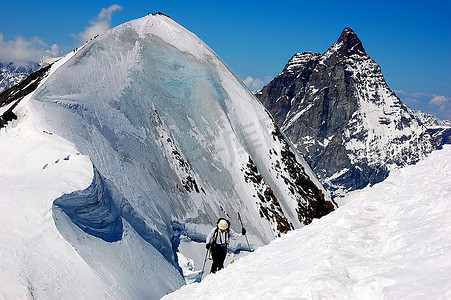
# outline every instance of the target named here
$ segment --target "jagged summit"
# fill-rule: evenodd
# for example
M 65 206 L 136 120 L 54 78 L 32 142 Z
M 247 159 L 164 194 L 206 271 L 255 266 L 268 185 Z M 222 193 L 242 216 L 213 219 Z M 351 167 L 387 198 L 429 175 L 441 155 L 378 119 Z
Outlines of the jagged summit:
M 281 73 L 287 72 L 292 74 L 296 73 L 300 70 L 304 70 L 306 68 L 311 68 L 311 63 L 319 60 L 321 58 L 324 62 L 326 60 L 332 64 L 342 61 L 342 57 L 349 57 L 353 55 L 368 57 L 361 41 L 351 27 L 345 27 L 342 32 L 336 43 L 335 43 L 328 49 L 324 55 L 308 51 L 309 52 L 300 52 L 293 55 L 288 62 Z
M 374 184 L 386 178 L 390 170 L 398 166 L 415 163 L 434 148 L 430 136 L 423 127 L 408 110 L 386 83 L 379 66 L 366 52 L 360 40 L 350 27 L 346 27 L 338 39 L 324 54 L 300 53 L 295 54 L 286 65 L 283 72 L 275 78 L 256 95 L 273 115 L 280 127 L 296 146 L 300 152 L 304 153 L 325 185 L 338 194 L 342 191 L 347 191 L 362 188 L 369 184 Z
M 338 43 L 343 43 L 344 47 L 342 47 L 342 49 L 347 50 L 347 54 L 366 54 L 366 52 L 363 46 L 361 41 L 351 27 L 346 27 L 342 32 L 337 42 Z
M 357 35 L 351 27 L 345 27 L 342 32 L 336 43 L 331 46 L 326 53 L 326 57 L 335 56 L 334 53 L 339 57 L 349 57 L 353 55 L 363 56 L 367 56 L 367 54 L 360 39 L 359 39 Z

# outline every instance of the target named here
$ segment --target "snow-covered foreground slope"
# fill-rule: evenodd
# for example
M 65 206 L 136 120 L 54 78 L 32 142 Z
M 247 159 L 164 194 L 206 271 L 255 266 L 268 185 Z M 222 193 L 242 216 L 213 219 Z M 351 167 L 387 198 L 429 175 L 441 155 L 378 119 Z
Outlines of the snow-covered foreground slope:
M 0 241 L 0 299 L 23 299 L 30 295 L 34 294 L 34 290 L 44 288 L 41 284 L 47 284 L 53 281 L 58 281 L 58 285 L 68 287 L 66 280 L 76 281 L 80 271 L 86 276 L 83 280 L 91 281 L 96 284 L 100 284 L 96 275 L 83 264 L 77 264 L 78 258 L 74 249 L 59 234 L 54 223 L 51 209 L 53 200 L 66 192 L 86 188 L 91 180 L 92 167 L 88 158 L 78 154 L 75 148 L 57 137 L 42 133 L 38 134 L 27 126 L 27 120 L 22 125 L 0 133 L 0 170 Z M 74 272 L 65 280 L 61 280 L 61 272 Z M 59 296 L 57 288 L 54 293 L 50 291 L 47 295 L 53 297 Z M 77 289 L 70 289 L 74 296 L 79 295 Z M 87 290 L 94 293 L 93 286 L 88 286 Z M 56 186 L 55 182 L 61 182 Z M 76 263 L 79 267 L 73 267 Z
M 443 150 L 433 152 L 422 162 L 392 172 L 384 182 L 350 194 L 346 200 L 350 202 L 336 211 L 304 228 L 294 231 L 232 264 L 222 271 L 205 278 L 202 282 L 186 286 L 163 298 L 168 299 L 451 299 L 451 146 L 446 145 Z

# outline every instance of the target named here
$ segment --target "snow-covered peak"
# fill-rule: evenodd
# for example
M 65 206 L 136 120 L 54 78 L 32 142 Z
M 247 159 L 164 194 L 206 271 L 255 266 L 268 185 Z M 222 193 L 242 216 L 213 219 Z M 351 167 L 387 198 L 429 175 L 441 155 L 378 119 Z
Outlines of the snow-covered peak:
M 449 230 L 451 217 L 451 145 L 434 152 L 423 161 L 390 174 L 386 181 L 353 193 L 344 200 L 351 201 L 329 215 L 283 237 L 226 267 L 223 271 L 207 276 L 201 283 L 189 285 L 163 298 L 164 300 L 177 299 L 449 299 L 451 295 L 451 235 Z
M 447 120 L 441 120 L 433 115 L 419 111 L 409 110 L 413 116 L 414 115 L 418 122 L 422 124 L 426 127 L 428 131 L 434 140 L 438 149 L 441 149 L 442 145 L 447 144 L 451 144 L 451 121 Z
M 217 219 L 225 216 L 230 219 L 232 228 L 238 231 L 241 226 L 237 216 L 238 210 L 246 227 L 250 246 L 256 248 L 295 228 L 299 228 L 334 210 L 335 206 L 309 166 L 286 138 L 267 111 L 217 55 L 193 34 L 165 16 L 156 14 L 126 23 L 92 39 L 54 64 L 39 84 L 23 98 L 10 98 L 17 103 L 17 108 L 8 107 L 17 118 L 7 123 L 1 134 L 0 153 L 6 153 L 15 147 L 16 135 L 26 132 L 39 138 L 50 139 L 48 148 L 59 140 L 71 145 L 71 152 L 65 156 L 59 151 L 57 156 L 40 157 L 40 151 L 26 167 L 47 182 L 51 181 L 54 168 L 86 168 L 86 160 L 92 163 L 87 173 L 91 174 L 91 183 L 83 181 L 84 190 L 64 188 L 80 186 L 77 176 L 66 176 L 52 182 L 54 193 L 37 198 L 37 205 L 47 214 L 30 217 L 27 212 L 18 211 L 17 206 L 7 206 L 27 224 L 35 224 L 37 232 L 46 232 L 59 241 L 58 249 L 64 248 L 64 255 L 50 253 L 43 262 L 42 253 L 29 255 L 39 270 L 57 269 L 66 254 L 74 260 L 74 272 L 66 271 L 49 279 L 32 270 L 22 279 L 16 269 L 12 272 L 20 291 L 23 282 L 38 282 L 32 289 L 33 296 L 40 298 L 66 298 L 81 285 L 91 291 L 94 285 L 101 287 L 94 297 L 141 298 L 157 298 L 179 286 L 182 280 L 176 254 L 181 235 L 202 243 Z M 20 266 L 26 265 L 21 254 L 9 253 L 4 259 Z M 19 156 L 7 161 L 8 169 L 21 168 L 21 151 Z M 24 172 L 6 176 L 13 182 L 20 182 Z M 14 187 L 7 197 L 26 197 Z M 82 161 L 71 158 L 78 153 L 84 158 L 82 166 L 70 166 Z M 25 299 L 29 289 L 23 287 L 23 291 L 13 295 Z M 16 248 L 21 247 L 21 239 L 8 239 Z M 13 223 L 5 222 L 4 231 L 12 230 Z M 242 241 L 232 249 L 248 249 Z M 70 278 L 75 272 L 78 280 L 71 285 Z M 26 236 L 27 244 L 35 238 Z M 64 281 L 64 288 L 54 285 Z M 33 150 L 33 144 L 26 149 Z
M 355 60 L 361 60 L 370 59 L 365 50 L 361 41 L 358 37 L 356 33 L 350 27 L 346 27 L 342 32 L 338 39 L 323 55 L 320 62 L 321 64 L 332 65 L 347 59 L 351 58 Z
M 141 39 L 152 36 L 158 37 L 167 43 L 175 47 L 181 51 L 188 53 L 194 56 L 198 59 L 206 60 L 211 58 L 213 51 L 202 41 L 194 34 L 186 29 L 166 15 L 162 14 L 150 14 L 144 17 L 130 21 L 112 29 L 113 32 L 119 30 L 125 30 L 125 28 L 130 28 L 139 35 Z
M 20 82 L 33 72 L 39 69 L 42 66 L 36 63 L 31 63 L 27 66 L 16 66 L 13 62 L 8 63 L 4 63 L 0 62 L 0 93 L 19 83 Z
M 324 183 L 336 194 L 355 189 L 383 180 L 391 169 L 417 162 L 436 147 L 425 127 L 417 121 L 411 112 L 390 89 L 386 83 L 380 67 L 365 51 L 360 40 L 350 27 L 344 29 L 338 40 L 323 54 L 296 54 L 291 58 L 283 72 L 257 94 L 260 100 L 268 109 L 286 134 L 306 156 Z

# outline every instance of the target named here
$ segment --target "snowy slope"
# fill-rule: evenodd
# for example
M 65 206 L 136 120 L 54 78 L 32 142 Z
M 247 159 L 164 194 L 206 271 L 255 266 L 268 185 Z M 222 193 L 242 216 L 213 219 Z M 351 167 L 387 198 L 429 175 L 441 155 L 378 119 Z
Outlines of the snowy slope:
M 0 131 L 0 163 L 3 170 L 0 183 L 2 215 L 2 263 L 7 266 L 1 270 L 1 278 L 9 284 L 0 288 L 0 295 L 7 298 L 74 298 L 157 299 L 184 284 L 176 254 L 182 234 L 193 241 L 202 242 L 219 216 L 229 215 L 234 229 L 239 229 L 236 211 L 240 211 L 246 226 L 252 247 L 257 247 L 294 228 L 299 228 L 334 209 L 329 197 L 307 164 L 279 130 L 268 113 L 214 52 L 194 35 L 165 16 L 153 15 L 123 24 L 90 41 L 78 50 L 57 62 L 35 90 L 20 101 L 13 95 L 7 95 L 8 108 L 2 106 L 1 113 L 12 109 L 17 119 L 11 118 Z
M 325 217 L 301 229 L 294 231 L 232 264 L 222 271 L 207 277 L 200 283 L 189 285 L 163 298 L 168 299 L 451 299 L 451 293 L 451 179 L 451 146 L 445 145 L 443 150 L 433 152 L 424 161 L 392 172 L 384 182 L 350 194 L 345 200 L 351 202 Z

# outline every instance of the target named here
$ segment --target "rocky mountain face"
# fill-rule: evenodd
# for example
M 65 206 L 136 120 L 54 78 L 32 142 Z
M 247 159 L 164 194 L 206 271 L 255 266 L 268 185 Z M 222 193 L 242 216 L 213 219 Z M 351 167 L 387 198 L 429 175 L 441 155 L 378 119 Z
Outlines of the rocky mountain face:
M 31 63 L 27 66 L 16 66 L 13 62 L 8 63 L 4 63 L 0 62 L 0 93 L 4 91 L 17 84 L 29 76 L 33 72 L 38 70 L 41 66 L 37 63 Z
M 324 184 L 336 195 L 382 181 L 393 168 L 415 163 L 435 148 L 434 143 L 424 127 L 388 86 L 384 79 L 380 67 L 366 52 L 360 40 L 350 27 L 344 29 L 337 42 L 323 54 L 307 52 L 294 54 L 281 73 L 276 77 L 256 95 L 265 107 L 271 112 L 281 129 L 304 155 Z

